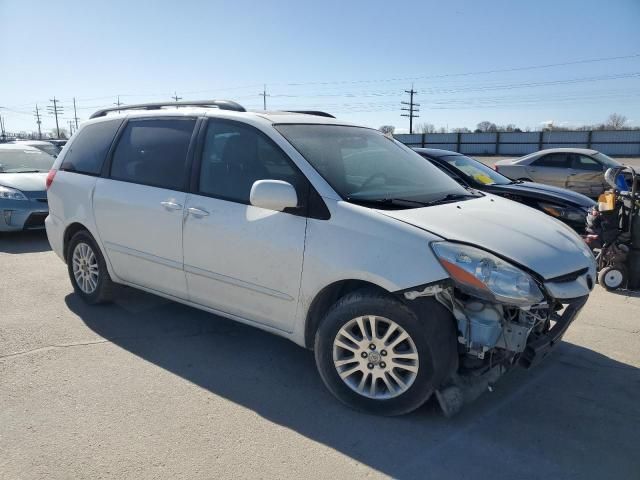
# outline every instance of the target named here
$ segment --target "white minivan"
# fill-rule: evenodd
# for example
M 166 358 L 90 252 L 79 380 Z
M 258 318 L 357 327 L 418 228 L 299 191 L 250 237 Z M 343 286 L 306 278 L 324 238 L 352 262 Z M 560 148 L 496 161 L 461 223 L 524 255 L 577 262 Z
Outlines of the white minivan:
M 314 351 L 318 370 L 328 389 L 347 405 L 369 412 L 393 416 L 414 410 L 435 394 L 446 414 L 452 414 L 512 366 L 533 366 L 557 344 L 588 298 L 596 274 L 594 257 L 578 235 L 562 223 L 519 203 L 463 187 L 405 146 L 375 130 L 348 124 L 321 112 L 248 112 L 232 101 L 205 101 L 138 105 L 98 111 L 74 135 L 58 157 L 47 179 L 49 208 L 46 229 L 52 248 L 66 264 L 75 292 L 90 304 L 112 299 L 114 283 L 131 286 L 278 334 Z

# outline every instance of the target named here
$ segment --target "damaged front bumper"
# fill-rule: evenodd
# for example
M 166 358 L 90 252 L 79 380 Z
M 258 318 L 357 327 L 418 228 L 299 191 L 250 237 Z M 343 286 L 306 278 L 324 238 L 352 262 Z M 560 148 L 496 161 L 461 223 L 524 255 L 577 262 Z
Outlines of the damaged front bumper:
M 546 333 L 528 339 L 527 345 L 519 358 L 519 364 L 525 368 L 529 368 L 538 364 L 561 340 L 571 323 L 575 320 L 588 299 L 588 295 L 571 300 L 567 303 L 561 314 L 552 314 L 552 320 L 556 322 Z
M 435 393 L 445 415 L 450 416 L 458 412 L 464 404 L 471 402 L 494 385 L 502 375 L 518 365 L 527 368 L 535 366 L 556 347 L 587 301 L 590 288 L 584 289 L 580 297 L 559 299 L 547 296 L 545 302 L 528 307 L 516 307 L 479 299 L 462 292 L 449 282 L 438 285 L 431 285 L 423 289 L 404 292 L 405 299 L 413 300 L 424 295 L 434 297 L 450 311 L 457 322 L 458 338 L 458 366 Z

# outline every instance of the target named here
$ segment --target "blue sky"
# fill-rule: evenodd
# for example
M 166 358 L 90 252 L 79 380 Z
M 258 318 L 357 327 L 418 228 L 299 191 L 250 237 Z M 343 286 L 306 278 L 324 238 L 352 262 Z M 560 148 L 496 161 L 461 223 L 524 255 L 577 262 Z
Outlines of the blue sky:
M 444 127 L 473 127 L 482 120 L 537 129 L 544 120 L 570 126 L 603 121 L 613 111 L 627 116 L 632 125 L 640 125 L 640 0 L 576 1 L 361 1 L 150 1 L 0 0 L 0 110 L 10 131 L 36 129 L 32 111 L 37 103 L 42 108 L 54 95 L 64 101 L 64 120 L 72 117 L 71 97 L 78 98 L 79 118 L 86 119 L 94 109 L 114 103 L 118 94 L 125 103 L 166 100 L 175 92 L 185 99 L 233 98 L 248 108 L 262 108 L 261 87 L 266 84 L 270 109 L 324 109 L 346 120 L 375 127 L 389 123 L 400 129 L 408 128 L 408 121 L 400 116 L 400 102 L 413 82 L 421 108 L 419 120 Z M 636 57 L 533 68 L 539 66 L 632 55 Z M 42 126 L 48 130 L 54 125 L 53 117 L 45 115 Z

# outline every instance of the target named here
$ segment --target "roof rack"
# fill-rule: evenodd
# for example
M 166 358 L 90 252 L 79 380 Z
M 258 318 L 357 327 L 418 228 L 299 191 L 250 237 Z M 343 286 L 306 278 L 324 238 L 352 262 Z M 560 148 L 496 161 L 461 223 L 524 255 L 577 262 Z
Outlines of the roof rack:
M 294 111 L 289 110 L 288 113 L 296 113 L 312 115 L 331 118 L 336 118 L 335 116 L 326 112 L 321 111 L 301 110 L 292 110 Z
M 149 103 L 141 104 L 125 105 L 98 110 L 90 116 L 90 119 L 106 116 L 110 112 L 126 110 L 156 110 L 165 107 L 193 106 L 217 108 L 223 110 L 228 110 L 240 112 L 246 112 L 245 108 L 235 102 L 228 100 L 203 100 L 199 101 L 188 101 Z

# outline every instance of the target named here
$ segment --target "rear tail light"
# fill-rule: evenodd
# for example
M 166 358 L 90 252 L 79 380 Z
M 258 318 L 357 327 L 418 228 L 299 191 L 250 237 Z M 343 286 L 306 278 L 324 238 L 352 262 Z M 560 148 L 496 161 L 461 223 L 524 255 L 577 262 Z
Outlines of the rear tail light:
M 54 179 L 57 171 L 56 169 L 51 169 L 48 174 L 46 178 L 46 189 L 48 190 L 53 182 Z

